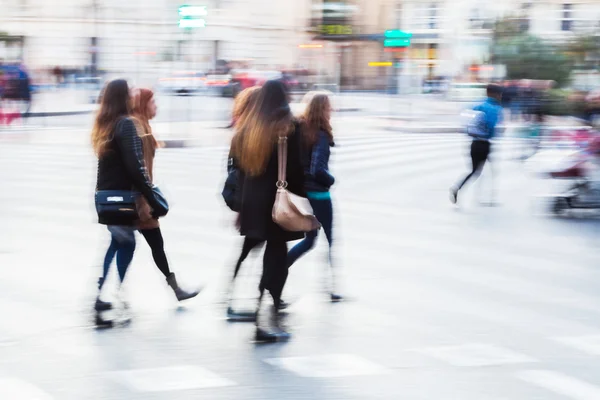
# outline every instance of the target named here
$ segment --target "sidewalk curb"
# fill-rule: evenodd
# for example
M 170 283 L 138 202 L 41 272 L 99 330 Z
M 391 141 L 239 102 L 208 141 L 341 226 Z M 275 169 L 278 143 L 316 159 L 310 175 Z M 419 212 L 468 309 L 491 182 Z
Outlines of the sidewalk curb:
M 159 141 L 162 142 L 164 146 L 164 148 L 178 148 L 193 147 L 193 140 L 189 139 L 163 139 Z
M 460 132 L 461 127 L 433 127 L 435 126 L 427 127 L 428 126 L 422 127 L 395 127 L 390 126 L 383 128 L 389 131 L 408 133 L 455 133 Z
M 46 117 L 63 116 L 67 116 L 84 115 L 91 114 L 95 112 L 95 110 L 84 110 L 80 111 L 71 111 L 49 112 L 36 112 L 22 113 L 20 118 L 35 118 Z
M 355 108 L 349 107 L 347 108 L 340 108 L 333 110 L 336 112 L 359 112 L 363 110 L 360 108 Z
M 70 111 L 44 112 L 36 112 L 22 113 L 20 118 L 29 118 L 52 117 L 66 116 L 85 115 L 94 113 L 97 109 L 90 109 L 92 110 Z M 362 111 L 362 108 L 348 107 L 346 108 L 341 108 L 335 109 L 335 112 L 358 112 Z

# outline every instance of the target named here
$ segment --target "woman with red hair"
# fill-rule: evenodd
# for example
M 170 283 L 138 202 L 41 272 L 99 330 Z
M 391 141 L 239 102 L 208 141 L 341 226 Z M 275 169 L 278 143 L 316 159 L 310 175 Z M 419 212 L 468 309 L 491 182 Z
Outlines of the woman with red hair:
M 164 249 L 164 243 L 158 219 L 152 217 L 152 209 L 148 202 L 144 197 L 140 196 L 137 200 L 137 207 L 139 216 L 138 229 L 140 233 L 144 236 L 152 251 L 153 258 L 157 266 L 165 277 L 169 286 L 173 289 L 178 301 L 189 299 L 194 297 L 200 292 L 196 291 L 184 291 L 178 284 L 175 275 L 170 270 L 166 255 Z M 143 146 L 143 156 L 151 183 L 153 179 L 153 163 L 156 150 L 160 145 L 153 134 L 149 121 L 156 116 L 157 108 L 154 98 L 154 93 L 148 89 L 143 88 L 135 91 L 134 101 L 134 105 L 132 114 L 138 126 L 138 132 L 142 140 Z

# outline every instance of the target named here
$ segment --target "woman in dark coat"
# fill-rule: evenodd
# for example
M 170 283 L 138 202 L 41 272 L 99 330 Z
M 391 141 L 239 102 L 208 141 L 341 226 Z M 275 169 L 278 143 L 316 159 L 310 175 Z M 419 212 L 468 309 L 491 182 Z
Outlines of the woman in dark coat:
M 113 80 L 107 84 L 103 92 L 100 107 L 92 131 L 91 137 L 94 150 L 98 158 L 98 169 L 96 191 L 136 191 L 147 200 L 153 211 L 153 216 L 157 218 L 165 214 L 167 210 L 155 199 L 143 156 L 142 141 L 138 134 L 134 121 L 130 116 L 131 108 L 131 101 L 128 84 L 125 80 Z M 98 283 L 99 292 L 95 305 L 95 310 L 99 312 L 112 308 L 112 303 L 100 301 L 100 292 L 106 279 L 112 259 L 116 254 L 119 277 L 122 283 L 133 256 L 135 248 L 135 227 L 136 221 L 118 215 L 108 216 L 99 215 L 99 223 L 107 226 L 111 234 L 111 242 L 107 250 L 104 261 L 103 273 Z M 97 314 L 97 324 L 102 322 Z
M 260 341 L 275 341 L 285 339 L 290 336 L 277 325 L 277 311 L 280 305 L 282 292 L 287 278 L 287 242 L 303 238 L 303 233 L 285 231 L 272 220 L 272 210 L 277 190 L 278 170 L 277 144 L 279 137 L 287 137 L 288 154 L 287 161 L 287 174 L 288 190 L 296 194 L 304 196 L 304 175 L 301 159 L 300 135 L 298 129 L 298 124 L 293 121 L 284 84 L 277 81 L 268 81 L 261 89 L 251 109 L 238 120 L 236 126 L 236 133 L 232 141 L 231 153 L 240 169 L 239 179 L 242 192 L 239 221 L 241 235 L 257 241 L 266 241 L 262 275 L 259 287 L 260 294 L 257 315 L 256 339 Z M 274 303 L 271 314 L 263 310 L 264 306 L 263 295 L 265 290 L 269 291 Z

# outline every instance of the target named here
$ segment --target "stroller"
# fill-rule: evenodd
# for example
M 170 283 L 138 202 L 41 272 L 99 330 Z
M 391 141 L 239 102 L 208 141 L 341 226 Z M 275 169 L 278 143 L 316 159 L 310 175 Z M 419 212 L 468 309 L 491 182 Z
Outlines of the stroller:
M 567 157 L 560 166 L 549 172 L 549 176 L 554 179 L 567 182 L 566 189 L 560 193 L 552 196 L 551 210 L 553 214 L 560 216 L 566 214 L 569 210 L 578 209 L 600 209 L 600 137 L 593 137 L 588 143 L 587 148 L 578 151 Z

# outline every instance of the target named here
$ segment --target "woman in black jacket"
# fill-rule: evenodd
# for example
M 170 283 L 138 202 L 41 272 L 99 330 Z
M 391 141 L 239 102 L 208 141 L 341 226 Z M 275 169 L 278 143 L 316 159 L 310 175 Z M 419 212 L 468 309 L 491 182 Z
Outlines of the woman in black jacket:
M 153 216 L 158 217 L 164 215 L 166 211 L 162 204 L 155 199 L 143 156 L 142 141 L 138 134 L 135 124 L 129 116 L 131 108 L 131 102 L 128 84 L 125 80 L 113 80 L 107 84 L 103 92 L 99 111 L 96 117 L 91 136 L 94 150 L 98 158 L 98 169 L 96 190 L 97 194 L 106 191 L 138 192 L 146 199 L 153 210 Z M 122 283 L 132 258 L 135 248 L 135 238 L 134 234 L 136 221 L 127 216 L 117 212 L 111 215 L 99 214 L 99 223 L 107 226 L 111 234 L 111 242 L 105 256 L 103 274 L 98 283 L 99 294 L 96 300 L 95 309 L 101 311 L 112 308 L 111 304 L 100 300 L 100 292 L 107 276 L 111 261 L 116 254 L 119 277 Z
M 272 220 L 272 209 L 275 201 L 278 170 L 277 142 L 279 137 L 287 136 L 288 149 L 287 170 L 288 191 L 304 196 L 304 176 L 300 156 L 300 138 L 289 107 L 287 93 L 283 84 L 277 81 L 268 81 L 260 90 L 255 101 L 247 112 L 236 122 L 236 133 L 233 139 L 231 152 L 240 169 L 239 178 L 242 196 L 240 206 L 239 225 L 241 235 L 256 241 L 266 241 L 262 275 L 259 288 L 260 293 L 257 314 L 257 322 L 256 339 L 260 341 L 275 341 L 285 339 L 290 336 L 277 325 L 277 313 L 281 300 L 281 294 L 287 278 L 287 242 L 303 238 L 303 233 L 285 231 Z M 266 289 L 273 298 L 272 314 L 263 310 L 263 295 Z
M 331 248 L 333 241 L 333 210 L 330 192 L 330 188 L 336 181 L 329 171 L 330 148 L 334 145 L 333 133 L 330 121 L 332 108 L 328 95 L 324 93 L 309 94 L 311 98 L 302 117 L 300 118 L 304 148 L 303 157 L 304 170 L 306 178 L 305 189 L 314 213 L 322 226 L 329 245 L 329 255 L 328 260 L 331 268 L 332 264 Z M 290 266 L 313 247 L 318 231 L 317 230 L 306 233 L 306 238 L 291 249 L 288 255 L 288 266 Z M 332 302 L 343 300 L 341 296 L 335 293 L 335 281 L 332 267 L 332 282 L 329 294 Z

